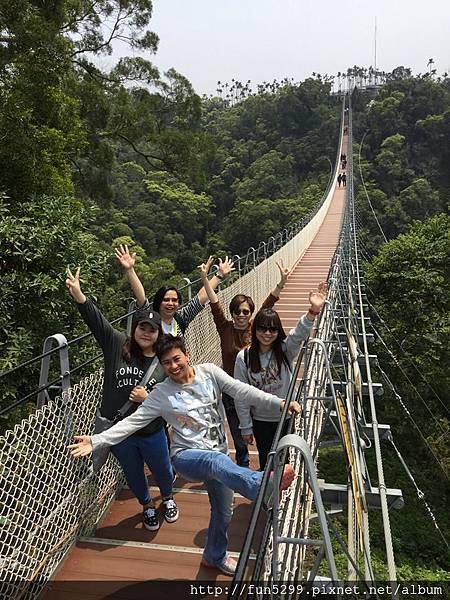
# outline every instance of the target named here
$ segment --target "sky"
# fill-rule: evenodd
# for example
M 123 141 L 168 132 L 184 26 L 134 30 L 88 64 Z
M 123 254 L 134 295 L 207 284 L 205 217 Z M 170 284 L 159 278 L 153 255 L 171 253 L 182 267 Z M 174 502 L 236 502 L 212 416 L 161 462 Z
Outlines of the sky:
M 429 58 L 433 58 L 438 75 L 450 70 L 450 0 L 214 0 L 154 0 L 151 28 L 160 38 L 158 53 L 147 57 L 163 72 L 172 67 L 187 77 L 199 94 L 215 93 L 218 80 L 230 82 L 232 78 L 245 82 L 250 79 L 254 85 L 263 81 L 293 77 L 295 81 L 301 81 L 315 72 L 333 75 L 354 65 L 368 67 L 374 64 L 374 38 L 375 18 L 377 23 L 377 67 L 387 72 L 400 65 L 411 68 L 414 73 L 426 73 Z M 131 52 L 121 47 L 116 47 L 113 59 Z

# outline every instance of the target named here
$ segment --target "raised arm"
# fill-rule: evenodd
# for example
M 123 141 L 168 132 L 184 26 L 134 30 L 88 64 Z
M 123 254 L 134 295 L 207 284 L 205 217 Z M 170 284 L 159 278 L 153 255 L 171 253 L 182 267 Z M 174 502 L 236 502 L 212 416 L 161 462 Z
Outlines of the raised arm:
M 218 269 L 217 273 L 211 278 L 209 282 L 210 288 L 214 291 L 221 282 L 223 280 L 234 270 L 233 263 L 227 256 L 223 262 L 219 257 Z M 197 296 L 201 304 L 203 305 L 207 302 L 208 298 L 208 294 L 204 286 L 198 292 Z M 212 258 L 210 256 L 207 262 Z
M 115 255 L 124 271 L 128 281 L 131 287 L 136 300 L 137 307 L 142 307 L 146 301 L 145 291 L 143 285 L 134 269 L 136 253 L 130 253 L 127 245 L 125 244 L 115 248 Z
M 298 353 L 301 342 L 307 339 L 316 317 L 321 311 L 327 296 L 327 288 L 325 283 L 321 282 L 315 291 L 311 291 L 309 295 L 310 306 L 308 312 L 300 318 L 295 328 L 291 329 L 285 341 L 286 347 L 286 353 L 289 361 L 292 361 Z
M 280 274 L 280 279 L 276 286 L 271 293 L 275 298 L 279 299 L 281 291 L 284 287 L 290 273 L 290 269 L 284 266 L 283 259 L 282 261 L 281 257 L 279 263 L 277 260 L 276 264 L 279 270 Z
M 118 343 L 122 338 L 122 334 L 114 329 L 95 304 L 82 292 L 80 282 L 80 267 L 78 267 L 73 275 L 69 268 L 67 271 L 66 286 L 76 303 L 78 309 L 83 319 L 93 334 L 102 349 L 105 351 L 111 350 L 113 344 Z
M 218 298 L 214 290 L 211 285 L 210 281 L 208 278 L 209 271 L 212 265 L 214 259 L 213 256 L 209 256 L 208 260 L 200 265 L 199 266 L 200 275 L 202 280 L 204 290 L 210 302 L 214 304 L 218 302 Z M 200 290 L 199 295 L 200 297 L 200 292 L 203 290 Z

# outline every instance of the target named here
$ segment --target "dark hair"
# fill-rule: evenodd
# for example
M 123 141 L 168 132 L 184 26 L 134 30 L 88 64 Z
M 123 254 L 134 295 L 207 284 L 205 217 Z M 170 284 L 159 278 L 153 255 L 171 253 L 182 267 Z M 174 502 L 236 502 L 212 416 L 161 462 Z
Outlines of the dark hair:
M 127 363 L 129 364 L 134 357 L 139 363 L 144 364 L 146 358 L 141 348 L 135 339 L 135 332 L 139 322 L 135 320 L 132 324 L 130 335 L 125 341 L 122 350 L 122 356 Z M 156 344 L 163 334 L 161 326 L 158 326 L 158 337 L 155 343 L 154 348 L 155 350 Z
M 160 362 L 163 356 L 168 352 L 173 349 L 179 349 L 185 354 L 187 354 L 185 343 L 183 338 L 169 334 L 164 334 L 159 337 L 154 348 L 157 357 Z
M 259 342 L 256 336 L 257 327 L 276 327 L 278 330 L 278 334 L 272 345 L 272 350 L 277 362 L 278 368 L 278 375 L 280 375 L 283 362 L 288 366 L 288 361 L 282 347 L 282 343 L 285 339 L 286 335 L 282 325 L 281 320 L 277 312 L 270 308 L 259 310 L 254 319 L 252 325 L 252 340 L 249 349 L 249 363 L 251 371 L 255 373 L 261 371 L 261 366 L 259 354 Z
M 169 291 L 176 291 L 178 299 L 180 306 L 182 303 L 182 298 L 180 293 L 178 289 L 174 286 L 163 286 L 158 289 L 153 298 L 152 306 L 155 311 L 159 313 L 160 307 L 165 295 Z
M 243 294 L 239 294 L 234 296 L 230 302 L 229 307 L 230 314 L 233 315 L 242 303 L 247 302 L 250 309 L 252 315 L 254 313 L 255 307 L 254 303 L 251 297 Z

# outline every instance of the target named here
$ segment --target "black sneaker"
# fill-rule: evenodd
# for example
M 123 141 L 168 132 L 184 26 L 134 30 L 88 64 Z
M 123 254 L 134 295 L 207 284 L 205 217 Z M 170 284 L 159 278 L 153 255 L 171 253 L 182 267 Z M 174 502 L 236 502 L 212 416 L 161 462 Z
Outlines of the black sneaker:
M 157 531 L 160 526 L 157 514 L 155 507 L 149 507 L 144 509 L 142 519 L 144 527 L 148 530 L 153 531 Z
M 178 520 L 179 516 L 179 511 L 176 502 L 171 498 L 166 500 L 163 500 L 162 504 L 164 511 L 164 518 L 168 523 L 172 523 Z

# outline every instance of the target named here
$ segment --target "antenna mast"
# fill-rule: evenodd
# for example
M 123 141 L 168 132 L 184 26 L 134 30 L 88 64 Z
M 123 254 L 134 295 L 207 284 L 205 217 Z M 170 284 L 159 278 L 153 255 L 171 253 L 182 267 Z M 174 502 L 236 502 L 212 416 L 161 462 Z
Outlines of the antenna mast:
M 374 64 L 375 82 L 375 86 L 377 83 L 377 19 L 375 16 L 374 35 Z

